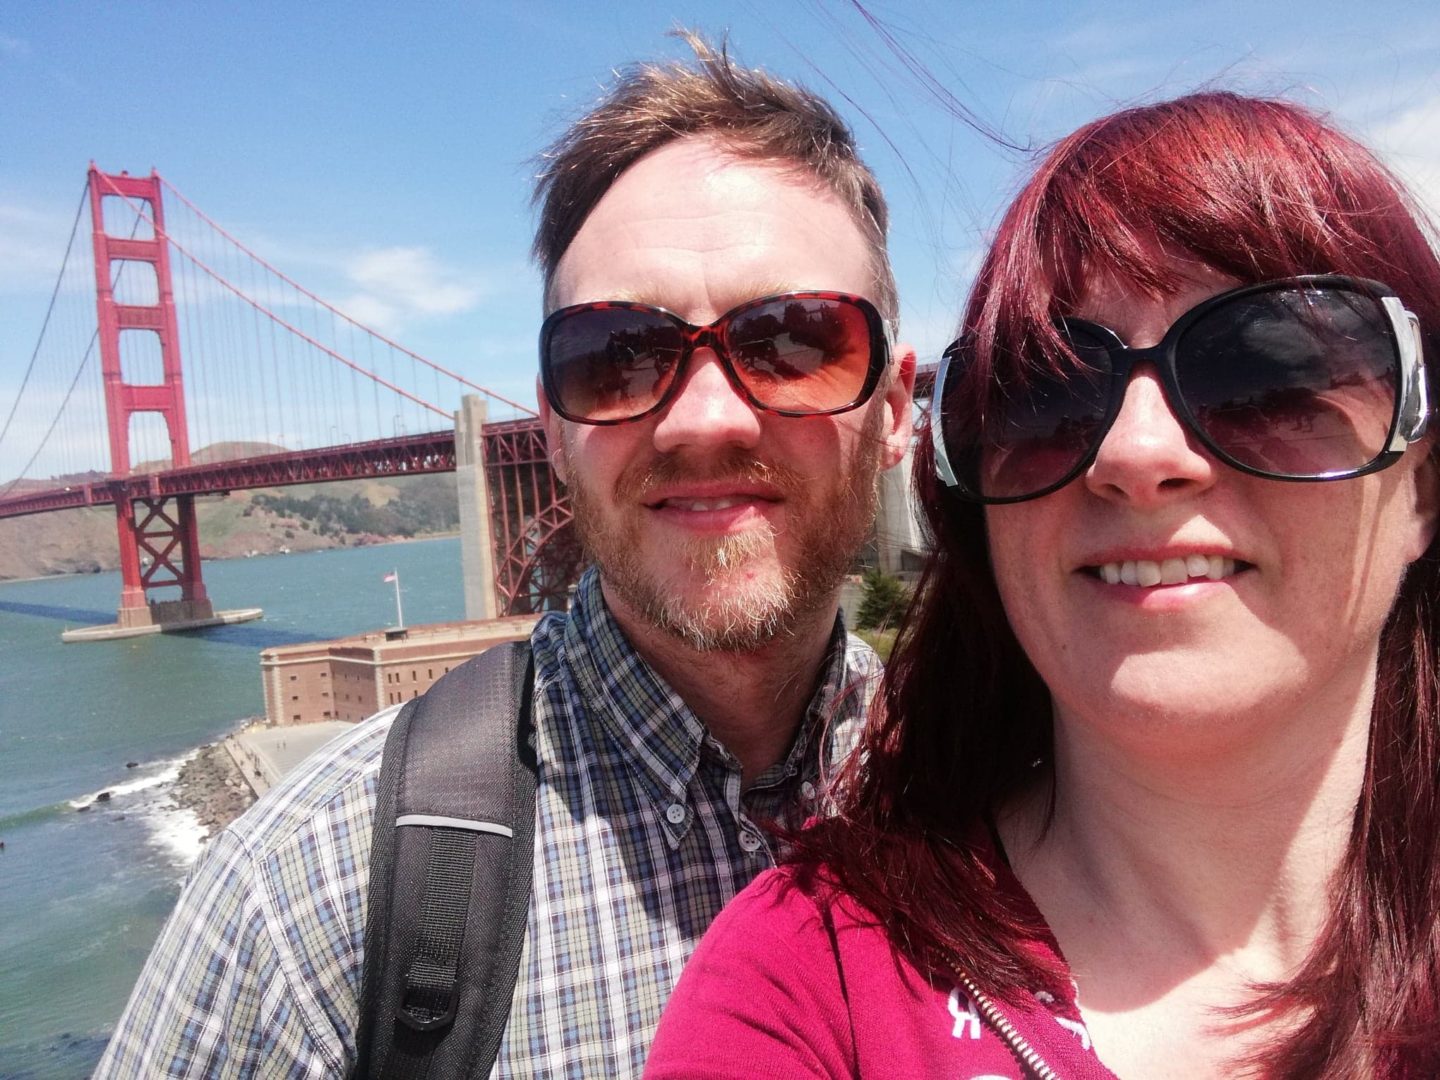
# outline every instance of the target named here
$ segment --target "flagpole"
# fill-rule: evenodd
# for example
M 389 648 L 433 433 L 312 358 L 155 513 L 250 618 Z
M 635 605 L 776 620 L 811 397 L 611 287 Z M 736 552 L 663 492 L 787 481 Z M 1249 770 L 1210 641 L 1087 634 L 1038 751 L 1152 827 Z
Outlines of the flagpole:
M 395 587 L 395 596 L 397 611 L 397 628 L 403 630 L 404 628 L 403 612 L 401 601 L 400 581 L 398 573 L 398 569 L 392 571 L 392 575 Z

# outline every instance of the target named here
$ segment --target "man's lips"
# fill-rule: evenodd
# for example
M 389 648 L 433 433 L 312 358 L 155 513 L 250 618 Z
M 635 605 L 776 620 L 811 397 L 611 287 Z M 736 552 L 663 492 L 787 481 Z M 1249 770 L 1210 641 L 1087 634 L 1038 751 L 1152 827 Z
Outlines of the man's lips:
M 751 495 L 734 495 L 714 497 L 673 497 L 647 504 L 650 509 L 659 510 L 674 510 L 690 512 L 716 511 L 751 505 L 758 502 L 773 502 L 777 500 L 764 499 Z
M 772 504 L 784 501 L 780 490 L 770 486 L 757 486 L 707 485 L 694 487 L 675 487 L 649 492 L 643 500 L 643 505 L 652 510 L 670 510 L 686 512 L 698 512 L 717 511 L 760 504 Z

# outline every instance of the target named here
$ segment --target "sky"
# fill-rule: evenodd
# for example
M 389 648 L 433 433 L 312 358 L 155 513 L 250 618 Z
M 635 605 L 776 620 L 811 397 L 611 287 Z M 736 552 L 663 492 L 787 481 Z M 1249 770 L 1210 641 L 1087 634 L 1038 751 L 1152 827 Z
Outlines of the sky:
M 534 221 L 528 198 L 536 153 L 600 94 L 614 70 L 635 61 L 682 58 L 687 49 L 666 32 L 679 24 L 728 39 L 742 63 L 769 68 L 830 97 L 853 126 L 892 203 L 892 254 L 902 299 L 902 333 L 924 360 L 935 358 L 950 338 L 985 237 L 1041 148 L 1080 124 L 1117 108 L 1210 86 L 1281 95 L 1324 110 L 1372 146 L 1434 207 L 1440 203 L 1440 4 L 1409 3 L 1117 0 L 1046 4 L 923 0 L 764 0 L 562 3 L 553 0 L 385 5 L 359 0 L 230 4 L 9 0 L 0 7 L 0 414 L 8 412 L 35 346 L 91 159 L 104 171 L 160 172 L 212 219 L 308 288 L 425 356 L 526 403 L 534 400 L 535 338 L 541 315 L 539 277 L 527 254 Z M 961 108 L 1014 147 L 980 133 L 956 116 Z

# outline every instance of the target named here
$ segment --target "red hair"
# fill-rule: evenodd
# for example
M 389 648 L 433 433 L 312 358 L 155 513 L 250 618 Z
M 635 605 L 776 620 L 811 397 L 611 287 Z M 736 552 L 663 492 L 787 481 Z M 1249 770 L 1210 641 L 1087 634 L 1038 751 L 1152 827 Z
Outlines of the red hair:
M 1244 283 L 1306 273 L 1337 273 L 1383 280 L 1419 315 L 1429 356 L 1440 357 L 1440 267 L 1418 214 L 1399 183 L 1365 148 L 1301 106 L 1225 93 L 1206 93 L 1113 114 L 1083 127 L 1053 147 L 1007 211 L 974 285 L 963 326 L 976 340 L 980 378 L 967 388 L 975 408 L 993 370 L 1009 375 L 1037 343 L 1053 343 L 1053 319 L 1068 310 L 1087 281 L 1104 274 L 1152 296 L 1178 287 L 1163 253 L 1184 253 Z M 923 430 L 914 467 L 918 500 L 934 540 L 932 553 L 884 679 L 882 705 L 839 783 L 840 814 L 801 837 L 798 860 L 826 870 L 880 918 L 897 947 L 940 977 L 956 962 L 1001 996 L 1050 978 L 1018 946 L 1025 918 L 996 895 L 974 841 L 1002 807 L 1049 767 L 1052 737 L 1050 695 L 1011 632 L 990 572 L 982 508 L 956 499 L 933 475 L 933 446 Z M 1347 853 L 1336 876 L 1328 921 L 1301 972 L 1234 1010 L 1241 1015 L 1282 1015 L 1294 1022 L 1255 1062 L 1274 1076 L 1440 1075 L 1440 698 L 1436 694 L 1440 547 L 1434 546 L 1408 571 L 1383 633 L 1367 770 Z

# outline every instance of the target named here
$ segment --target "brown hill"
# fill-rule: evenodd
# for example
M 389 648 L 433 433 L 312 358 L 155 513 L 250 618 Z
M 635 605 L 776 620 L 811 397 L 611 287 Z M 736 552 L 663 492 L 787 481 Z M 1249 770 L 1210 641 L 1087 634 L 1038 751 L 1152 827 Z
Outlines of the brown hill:
M 453 477 L 450 473 L 379 480 L 339 482 L 238 492 L 197 502 L 202 555 L 205 559 L 361 545 L 414 536 L 443 534 L 459 527 Z M 0 580 L 116 569 L 119 563 L 113 508 L 97 507 L 0 520 Z M 192 456 L 198 462 L 231 459 L 275 452 L 279 448 L 261 443 L 226 443 L 208 447 Z M 99 475 L 21 482 L 13 487 L 16 493 L 102 479 Z

